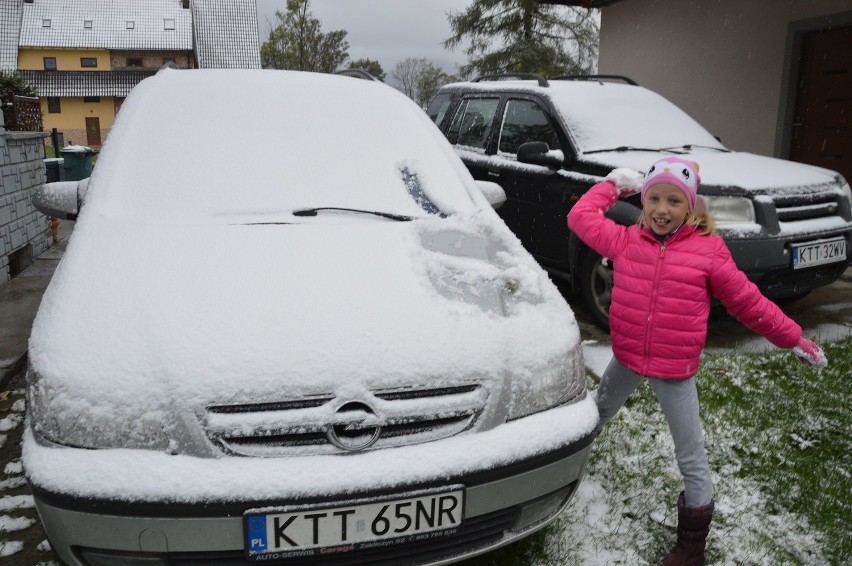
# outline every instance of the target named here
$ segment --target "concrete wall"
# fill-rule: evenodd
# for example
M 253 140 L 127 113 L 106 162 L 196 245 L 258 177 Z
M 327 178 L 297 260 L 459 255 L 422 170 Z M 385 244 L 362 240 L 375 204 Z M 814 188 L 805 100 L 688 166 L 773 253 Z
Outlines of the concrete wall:
M 681 1 L 659 0 L 625 0 L 602 9 L 599 73 L 626 75 L 673 101 L 733 149 L 783 157 L 785 129 L 798 66 L 793 48 L 798 34 L 833 25 L 849 25 L 852 21 L 852 2 L 848 0 L 697 0 Z
M 51 246 L 49 219 L 32 207 L 31 198 L 35 188 L 45 183 L 45 174 L 43 141 L 45 134 L 34 132 L 7 132 L 3 129 L 2 114 L 0 114 L 0 285 L 7 283 L 10 278 L 10 255 L 23 251 L 23 256 L 35 258 Z

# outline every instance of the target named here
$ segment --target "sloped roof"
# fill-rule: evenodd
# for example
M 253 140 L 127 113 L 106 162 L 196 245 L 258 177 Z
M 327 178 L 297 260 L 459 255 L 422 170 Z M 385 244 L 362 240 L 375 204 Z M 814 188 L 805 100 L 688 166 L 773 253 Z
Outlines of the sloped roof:
M 31 3 L 24 3 L 19 46 L 24 47 L 95 48 L 117 50 L 192 50 L 192 15 L 190 10 L 182 8 L 180 0 L 35 0 Z M 3 4 L 19 3 L 3 0 Z
M 2 1 L 0 4 L 0 70 L 7 71 L 15 70 L 17 66 L 18 45 L 22 7 L 20 2 L 14 1 Z
M 25 80 L 37 88 L 39 96 L 44 97 L 120 96 L 126 97 L 134 87 L 144 79 L 157 73 L 156 69 L 143 70 L 97 71 L 42 71 L 24 70 L 20 71 Z
M 191 5 L 193 14 L 196 56 L 200 68 L 261 68 L 258 30 L 256 0 L 232 0 L 225 2 L 218 0 L 193 0 Z

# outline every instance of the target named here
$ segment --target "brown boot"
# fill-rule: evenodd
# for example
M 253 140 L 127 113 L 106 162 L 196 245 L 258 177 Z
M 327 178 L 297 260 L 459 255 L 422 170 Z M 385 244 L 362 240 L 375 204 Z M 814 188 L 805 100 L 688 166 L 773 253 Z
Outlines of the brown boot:
M 690 508 L 685 505 L 684 493 L 682 491 L 677 501 L 678 515 L 677 540 L 675 547 L 657 566 L 703 566 L 705 561 L 704 556 L 705 544 L 713 514 L 714 504 L 712 500 L 707 506 Z

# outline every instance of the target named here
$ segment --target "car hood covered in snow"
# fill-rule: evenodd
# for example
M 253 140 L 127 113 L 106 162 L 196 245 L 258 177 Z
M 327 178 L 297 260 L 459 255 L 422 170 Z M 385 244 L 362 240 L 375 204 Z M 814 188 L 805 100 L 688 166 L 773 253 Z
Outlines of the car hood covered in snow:
M 454 379 L 469 373 L 497 375 L 551 358 L 577 342 L 578 334 L 569 308 L 536 266 L 505 250 L 487 253 L 484 235 L 452 231 L 459 223 L 452 219 L 399 222 L 377 219 L 330 223 L 182 227 L 141 225 L 102 219 L 80 224 L 41 306 L 31 340 L 31 360 L 43 378 L 54 378 L 57 386 L 100 402 L 133 403 L 136 398 L 196 398 L 205 402 L 280 395 L 281 389 L 326 391 L 361 383 L 399 385 L 401 369 L 422 377 Z M 470 240 L 483 249 L 483 257 L 473 258 L 428 248 L 436 234 L 460 242 Z
M 610 168 L 628 167 L 644 173 L 657 160 L 674 155 L 697 162 L 700 167 L 701 183 L 703 189 L 713 187 L 726 192 L 751 192 L 758 194 L 793 192 L 800 193 L 808 188 L 823 190 L 828 186 L 833 185 L 839 190 L 838 176 L 836 172 L 815 166 L 743 152 L 721 152 L 714 150 L 696 149 L 682 155 L 669 152 L 656 153 L 631 151 L 602 153 L 582 156 L 581 160 Z

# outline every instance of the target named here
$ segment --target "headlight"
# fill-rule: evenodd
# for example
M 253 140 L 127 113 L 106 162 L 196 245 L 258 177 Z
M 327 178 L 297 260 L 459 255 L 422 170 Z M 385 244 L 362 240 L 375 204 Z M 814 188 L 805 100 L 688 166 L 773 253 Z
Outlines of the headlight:
M 512 388 L 507 420 L 517 419 L 567 403 L 581 395 L 585 388 L 585 369 L 582 353 L 582 348 L 580 344 L 568 351 L 566 355 L 530 371 L 526 374 L 513 376 Z
M 711 214 L 716 225 L 737 224 L 755 224 L 755 213 L 753 204 L 750 199 L 743 197 L 713 196 L 701 195 L 707 205 L 708 211 Z
M 36 437 L 59 445 L 83 448 L 140 448 L 165 451 L 169 446 L 169 437 L 167 433 L 167 416 L 164 411 L 142 405 L 137 408 L 117 407 L 52 387 L 47 379 L 43 379 L 31 366 L 27 373 L 27 402 L 28 420 Z
M 847 181 L 844 180 L 843 177 L 838 176 L 838 181 L 841 186 L 841 192 L 845 197 L 848 203 L 852 206 L 852 189 Z

